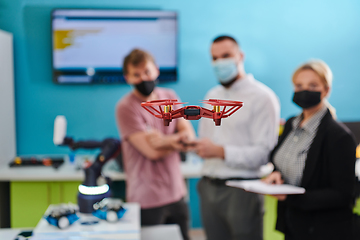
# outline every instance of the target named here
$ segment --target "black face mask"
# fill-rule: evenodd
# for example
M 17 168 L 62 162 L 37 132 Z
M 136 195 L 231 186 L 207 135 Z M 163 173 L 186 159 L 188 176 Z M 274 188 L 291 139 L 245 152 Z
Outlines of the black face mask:
M 315 106 L 321 102 L 321 92 L 307 91 L 298 91 L 300 92 L 295 92 L 293 98 L 293 102 L 295 103 L 302 108 L 305 109 Z
M 147 97 L 148 96 L 152 93 L 154 89 L 156 84 L 155 81 L 143 81 L 138 84 L 134 85 L 135 87 L 142 95 Z

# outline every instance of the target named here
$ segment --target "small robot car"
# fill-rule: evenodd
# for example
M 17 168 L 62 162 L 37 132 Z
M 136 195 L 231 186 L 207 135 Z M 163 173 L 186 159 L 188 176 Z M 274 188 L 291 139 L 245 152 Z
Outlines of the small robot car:
M 122 207 L 123 203 L 122 200 L 118 199 L 108 198 L 104 198 L 102 201 L 98 202 L 93 205 L 94 210 L 93 215 L 101 219 L 107 220 L 109 222 L 115 222 L 122 218 L 126 211 L 126 209 Z
M 71 225 L 80 218 L 76 215 L 77 210 L 72 206 L 68 205 L 62 205 L 58 206 L 53 209 L 52 210 L 49 215 L 44 218 L 51 224 L 61 229 L 64 229 Z

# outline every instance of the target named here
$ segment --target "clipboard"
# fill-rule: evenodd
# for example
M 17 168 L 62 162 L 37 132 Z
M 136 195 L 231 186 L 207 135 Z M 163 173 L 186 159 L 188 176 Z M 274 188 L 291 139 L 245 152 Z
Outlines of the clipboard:
M 240 188 L 245 190 L 246 191 L 260 194 L 271 195 L 285 194 L 288 195 L 298 194 L 302 194 L 306 193 L 304 188 L 291 185 L 287 184 L 276 185 L 274 184 L 267 184 L 260 180 L 250 180 L 236 181 L 232 180 L 226 182 L 226 185 L 232 187 Z

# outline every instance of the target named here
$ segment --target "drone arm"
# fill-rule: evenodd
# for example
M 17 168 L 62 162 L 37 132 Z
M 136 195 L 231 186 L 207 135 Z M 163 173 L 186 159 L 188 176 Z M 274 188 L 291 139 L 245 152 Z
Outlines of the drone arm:
M 174 119 L 179 118 L 184 116 L 184 107 L 180 108 L 176 110 L 173 110 L 171 113 L 172 119 Z
M 212 119 L 213 117 L 213 111 L 203 107 L 201 109 L 200 115 L 201 113 L 201 117 L 210 118 Z

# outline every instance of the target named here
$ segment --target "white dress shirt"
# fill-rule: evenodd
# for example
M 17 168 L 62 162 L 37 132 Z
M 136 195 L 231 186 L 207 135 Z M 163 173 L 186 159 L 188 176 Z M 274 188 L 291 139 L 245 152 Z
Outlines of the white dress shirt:
M 205 159 L 202 173 L 205 176 L 222 179 L 231 178 L 255 178 L 260 177 L 259 167 L 267 163 L 269 154 L 277 142 L 278 136 L 280 108 L 279 102 L 277 97 L 273 91 L 265 85 L 254 79 L 253 74 L 248 74 L 243 78 L 238 80 L 228 89 L 220 85 L 216 86 L 207 93 L 205 99 L 212 99 L 236 100 L 244 102 L 244 106 L 228 118 L 222 119 L 221 126 L 215 126 L 213 120 L 202 118 L 199 125 L 199 138 L 208 138 L 218 145 L 224 146 L 225 159 L 215 158 Z

